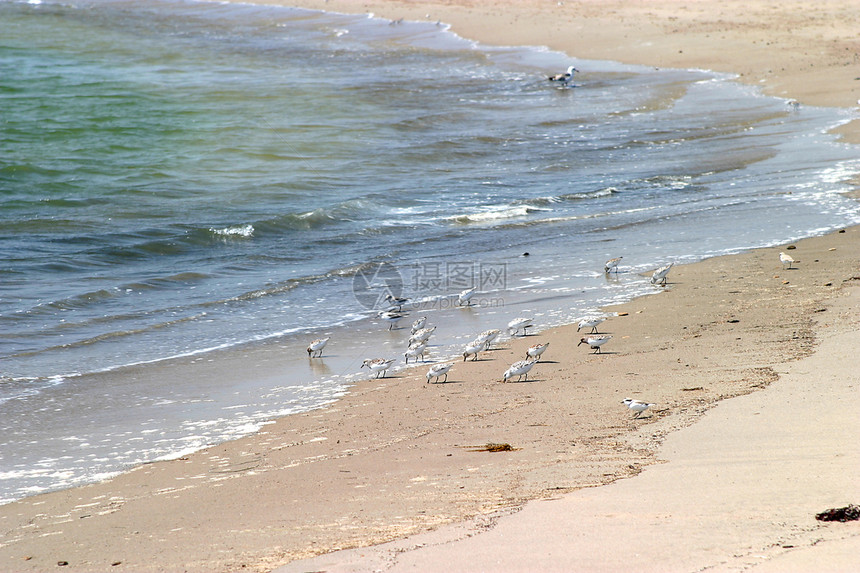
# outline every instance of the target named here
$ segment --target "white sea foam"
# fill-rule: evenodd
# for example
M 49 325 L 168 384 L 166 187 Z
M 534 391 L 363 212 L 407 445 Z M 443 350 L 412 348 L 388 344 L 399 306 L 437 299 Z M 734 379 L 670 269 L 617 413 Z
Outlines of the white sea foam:
M 463 224 L 474 223 L 490 223 L 506 219 L 519 218 L 526 217 L 533 213 L 540 212 L 551 212 L 553 209 L 535 207 L 525 205 L 511 206 L 491 207 L 481 212 L 457 215 L 447 218 L 454 222 Z
M 246 224 L 244 225 L 233 226 L 217 229 L 219 228 L 210 228 L 209 231 L 216 235 L 226 237 L 232 237 L 249 238 L 253 236 L 255 230 L 252 224 Z

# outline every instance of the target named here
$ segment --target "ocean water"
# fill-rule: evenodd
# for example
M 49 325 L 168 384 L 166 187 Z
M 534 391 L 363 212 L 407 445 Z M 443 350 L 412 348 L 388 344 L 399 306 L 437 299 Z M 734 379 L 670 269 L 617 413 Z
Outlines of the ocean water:
M 412 23 L 267 6 L 169 1 L 1 2 L 0 7 L 0 414 L 0 502 L 103 478 L 143 462 L 167 458 L 258 429 L 273 417 L 320 406 L 338 397 L 361 375 L 363 357 L 395 356 L 401 369 L 410 321 L 421 315 L 437 328 L 427 362 L 453 357 L 476 333 L 528 314 L 539 329 L 569 323 L 604 306 L 656 290 L 641 273 L 671 261 L 684 262 L 795 240 L 860 222 L 859 205 L 843 196 L 860 167 L 857 147 L 838 142 L 826 130 L 854 118 L 850 110 L 790 106 L 722 75 L 700 70 L 658 69 L 584 60 L 539 48 L 495 48 L 460 39 L 435 22 Z M 377 316 L 386 293 L 407 297 L 406 318 L 392 331 Z M 544 79 L 573 63 L 581 71 L 573 87 L 559 88 Z M 332 337 L 322 359 L 309 360 L 304 348 L 311 339 Z M 456 308 L 456 292 L 476 286 L 473 307 Z M 604 276 L 603 261 L 624 256 L 620 274 Z

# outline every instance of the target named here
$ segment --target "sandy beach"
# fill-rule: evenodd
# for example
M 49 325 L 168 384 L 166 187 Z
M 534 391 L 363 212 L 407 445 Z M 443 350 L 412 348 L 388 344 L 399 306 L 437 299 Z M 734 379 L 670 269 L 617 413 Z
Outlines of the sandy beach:
M 820 524 L 812 515 L 827 508 L 840 507 L 860 496 L 856 475 L 860 454 L 855 438 L 860 434 L 860 421 L 844 396 L 856 392 L 858 383 L 850 350 L 860 342 L 856 309 L 860 299 L 860 290 L 853 288 L 827 306 L 827 319 L 816 320 L 817 348 L 812 355 L 773 368 L 779 379 L 763 390 L 720 403 L 694 425 L 666 436 L 657 456 L 666 463 L 649 467 L 635 478 L 530 503 L 519 512 L 502 518 L 484 532 L 478 520 L 379 546 L 340 552 L 290 564 L 277 572 L 322 571 L 337 573 L 368 571 L 629 571 L 632 565 L 642 571 L 857 571 L 856 555 L 860 539 L 857 524 Z M 649 440 L 653 424 L 644 425 L 634 440 Z
M 455 363 L 446 383 L 427 384 L 427 366 L 356 384 L 350 393 L 329 407 L 277 420 L 257 434 L 170 461 L 144 465 L 106 482 L 27 498 L 0 507 L 0 571 L 377 571 L 615 571 L 635 567 L 655 571 L 740 571 L 857 570 L 858 523 L 820 523 L 813 516 L 826 509 L 860 502 L 856 473 L 860 458 L 858 417 L 845 397 L 860 381 L 851 360 L 860 342 L 860 227 L 786 245 L 674 267 L 665 287 L 654 287 L 654 294 L 610 309 L 601 330 L 613 336 L 598 355 L 582 345 L 575 324 L 505 341 L 473 361 Z M 860 45 L 855 38 L 860 14 L 852 2 L 674 2 L 521 1 L 483 6 L 464 0 L 447 3 L 303 0 L 302 7 L 451 23 L 456 33 L 492 45 L 545 45 L 578 58 L 731 72 L 767 93 L 809 105 L 855 107 L 860 96 Z M 504 369 L 538 341 L 550 346 L 524 382 L 501 383 Z M 626 396 L 656 404 L 636 419 L 621 403 Z M 860 142 L 857 121 L 839 129 L 846 142 Z M 779 251 L 790 253 L 797 262 L 788 270 L 779 261 Z M 487 444 L 507 444 L 503 451 L 487 451 Z

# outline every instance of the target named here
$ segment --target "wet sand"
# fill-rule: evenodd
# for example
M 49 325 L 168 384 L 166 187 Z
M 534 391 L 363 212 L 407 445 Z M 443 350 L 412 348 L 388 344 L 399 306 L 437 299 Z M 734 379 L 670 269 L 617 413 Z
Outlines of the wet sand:
M 845 369 L 826 357 L 855 353 L 858 310 L 856 284 L 860 283 L 860 230 L 855 228 L 795 243 L 796 269 L 783 270 L 775 247 L 674 268 L 664 289 L 607 311 L 618 314 L 600 326 L 614 338 L 596 355 L 581 345 L 574 325 L 508 341 L 473 361 L 455 363 L 447 383 L 427 384 L 426 365 L 382 379 L 363 381 L 330 407 L 280 419 L 255 435 L 204 450 L 178 460 L 148 464 L 107 482 L 33 497 L 0 507 L 0 571 L 68 570 L 79 571 L 269 571 L 301 558 L 423 535 L 436 535 L 440 555 L 378 547 L 380 562 L 371 567 L 354 553 L 336 553 L 311 563 L 295 562 L 294 570 L 367 570 L 399 567 L 428 571 L 473 554 L 462 570 L 526 570 L 540 555 L 543 570 L 570 570 L 571 553 L 556 553 L 537 543 L 539 524 L 561 524 L 573 514 L 581 535 L 572 548 L 592 548 L 589 569 L 613 570 L 615 539 L 625 532 L 640 553 L 657 540 L 642 559 L 659 564 L 659 551 L 687 552 L 689 559 L 653 570 L 740 566 L 746 558 L 775 567 L 798 565 L 801 553 L 775 550 L 789 545 L 841 556 L 839 534 L 859 531 L 855 524 L 821 525 L 808 517 L 824 503 L 859 502 L 837 475 L 821 473 L 809 456 L 831 454 L 841 463 L 855 459 L 838 448 L 857 443 L 856 425 L 831 424 L 826 431 L 812 431 L 844 397 Z M 391 17 L 441 18 L 462 35 L 490 43 L 549 45 L 580 57 L 740 72 L 742 81 L 762 84 L 765 91 L 812 105 L 852 105 L 857 100 L 856 51 L 838 49 L 853 40 L 857 19 L 848 2 L 790 3 L 732 3 L 679 3 L 517 2 L 485 9 L 470 4 L 364 3 L 330 0 L 324 8 L 339 11 L 370 11 Z M 789 508 L 766 519 L 714 520 L 712 514 L 684 515 L 685 489 L 753 500 L 766 472 L 756 459 L 776 446 L 744 437 L 766 437 L 764 420 L 781 419 L 767 392 L 799 392 L 808 384 L 792 417 L 792 428 L 813 441 L 802 449 L 788 449 L 766 469 L 806 487 L 808 503 L 798 504 L 795 490 L 776 488 L 758 512 Z M 551 345 L 525 382 L 500 383 L 502 372 L 532 344 L 546 341 Z M 731 436 L 738 449 L 725 449 L 723 460 L 700 460 L 690 440 Z M 724 466 L 742 470 L 728 487 L 690 479 Z M 664 504 L 644 513 L 612 505 L 641 493 Z M 657 403 L 637 420 L 620 402 L 627 396 Z M 511 451 L 480 451 L 489 443 L 510 444 Z M 800 57 L 814 45 L 826 45 L 825 55 Z M 402 541 L 411 548 L 423 542 L 421 537 Z M 462 537 L 479 548 L 451 543 Z M 725 505 L 738 516 L 742 505 Z M 789 62 L 785 72 L 771 68 Z M 811 42 L 823 33 L 828 42 Z

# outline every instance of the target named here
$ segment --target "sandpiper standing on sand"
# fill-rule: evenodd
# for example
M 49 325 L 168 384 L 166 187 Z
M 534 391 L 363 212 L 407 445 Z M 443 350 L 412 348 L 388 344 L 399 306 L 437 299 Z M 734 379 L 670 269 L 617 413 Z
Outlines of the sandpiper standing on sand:
M 590 335 L 581 339 L 577 346 L 583 344 L 587 344 L 590 348 L 594 349 L 595 353 L 601 353 L 601 346 L 610 340 L 613 337 L 610 335 Z
M 431 366 L 426 375 L 428 384 L 433 377 L 434 383 L 438 382 L 438 378 L 444 376 L 443 382 L 446 382 L 448 373 L 453 365 L 452 363 L 442 363 L 438 364 L 435 364 Z
M 631 410 L 636 412 L 636 414 L 633 418 L 637 418 L 646 410 L 650 407 L 654 406 L 657 404 L 626 398 L 621 402 L 624 404 Z

